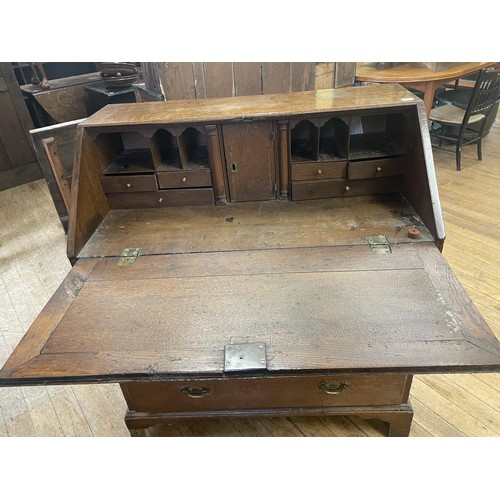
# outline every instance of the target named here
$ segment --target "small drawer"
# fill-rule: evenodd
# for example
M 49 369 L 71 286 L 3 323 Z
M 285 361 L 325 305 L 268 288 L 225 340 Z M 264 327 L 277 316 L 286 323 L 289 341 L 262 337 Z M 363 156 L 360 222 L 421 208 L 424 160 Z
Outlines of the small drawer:
M 335 179 L 320 181 L 300 181 L 292 182 L 292 200 L 296 201 L 328 198 L 350 196 L 356 196 L 382 194 L 386 194 L 401 191 L 404 183 L 404 176 L 393 176 L 384 178 L 353 180 Z
M 129 175 L 122 176 L 118 175 L 102 176 L 101 181 L 104 192 L 109 193 L 141 192 L 156 191 L 158 187 L 156 176 L 153 172 L 153 174 Z
M 121 385 L 130 410 L 138 412 L 163 412 L 244 409 L 355 406 L 398 405 L 406 402 L 411 376 L 404 374 L 372 374 L 360 375 L 346 374 L 330 376 L 313 375 L 307 376 L 286 376 L 248 377 L 208 379 L 191 379 L 161 382 L 128 382 Z
M 142 208 L 156 208 L 176 206 L 200 206 L 211 205 L 215 204 L 213 188 L 203 188 L 193 189 L 189 188 L 187 189 L 176 189 L 160 190 L 152 192 L 116 193 L 110 193 L 107 195 L 109 203 L 111 209 Z
M 346 176 L 347 165 L 347 161 L 340 161 L 336 162 L 321 162 L 299 163 L 292 163 L 291 172 L 291 177 L 292 181 L 309 180 L 318 180 L 325 179 L 342 178 Z
M 398 157 L 396 158 L 390 158 L 374 160 L 354 161 L 349 162 L 348 171 L 348 177 L 350 180 L 357 179 L 368 179 L 393 176 L 405 175 L 408 161 L 407 157 Z
M 198 169 L 194 170 L 178 170 L 176 171 L 158 170 L 157 174 L 159 186 L 162 189 L 197 187 L 208 187 L 212 186 L 211 173 L 209 169 Z

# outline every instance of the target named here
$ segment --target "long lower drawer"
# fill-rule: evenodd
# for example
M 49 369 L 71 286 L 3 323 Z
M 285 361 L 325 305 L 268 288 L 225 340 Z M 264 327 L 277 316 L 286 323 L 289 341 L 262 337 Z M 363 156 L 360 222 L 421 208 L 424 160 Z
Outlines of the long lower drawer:
M 186 189 L 168 189 L 151 192 L 119 193 L 110 193 L 107 195 L 110 206 L 113 209 L 138 208 L 154 208 L 174 206 L 201 206 L 214 204 L 214 194 L 212 188 L 188 188 Z
M 312 181 L 300 181 L 292 182 L 292 200 L 296 201 L 351 196 L 356 196 L 380 194 L 384 194 L 401 191 L 404 183 L 404 176 L 394 176 L 381 178 L 356 180 L 336 179 Z
M 280 376 L 216 379 L 189 379 L 161 382 L 128 382 L 121 385 L 130 410 L 138 412 L 200 411 L 207 410 L 240 409 L 348 406 L 397 405 L 407 402 L 411 375 L 401 374 L 367 374 L 359 375 L 347 374 L 331 376 L 310 375 L 306 376 Z

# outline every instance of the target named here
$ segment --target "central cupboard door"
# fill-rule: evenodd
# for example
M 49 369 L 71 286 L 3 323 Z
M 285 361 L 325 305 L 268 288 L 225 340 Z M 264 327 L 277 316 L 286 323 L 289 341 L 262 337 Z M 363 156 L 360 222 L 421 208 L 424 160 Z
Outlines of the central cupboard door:
M 230 200 L 232 202 L 255 201 L 276 199 L 276 167 L 274 129 L 272 122 L 226 124 L 222 126 L 226 166 Z

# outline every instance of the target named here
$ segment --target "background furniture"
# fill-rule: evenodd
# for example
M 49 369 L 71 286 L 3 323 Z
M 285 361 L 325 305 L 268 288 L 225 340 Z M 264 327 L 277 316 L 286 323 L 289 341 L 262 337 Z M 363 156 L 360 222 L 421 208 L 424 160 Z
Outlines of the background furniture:
M 41 173 L 29 138 L 28 131 L 33 128 L 33 124 L 25 104 L 10 63 L 0 63 L 0 186 L 0 190 L 6 189 L 41 178 Z
M 473 143 L 477 144 L 478 159 L 482 161 L 482 142 L 490 114 L 498 99 L 500 92 L 500 71 L 491 71 L 481 70 L 478 76 L 475 85 L 465 109 L 454 104 L 448 104 L 432 109 L 429 117 L 431 124 L 431 136 L 438 138 L 440 147 L 443 139 L 456 143 L 456 165 L 458 171 L 461 167 L 461 152 L 463 146 Z
M 210 97 L 226 97 L 291 92 L 353 86 L 356 63 L 336 62 L 326 62 L 320 63 L 308 62 L 155 62 L 141 64 L 145 86 L 143 93 L 145 99 L 167 100 L 188 99 L 198 99 Z
M 78 131 L 78 149 L 67 251 L 75 266 L 0 372 L 2 385 L 120 382 L 128 407 L 125 423 L 132 429 L 181 418 L 256 415 L 358 415 L 388 422 L 390 435 L 408 435 L 413 413 L 408 398 L 413 373 L 441 373 L 449 371 L 497 371 L 500 367 L 500 346 L 440 255 L 444 234 L 423 105 L 406 99 L 410 94 L 398 85 L 223 99 L 109 106 L 84 122 Z
M 47 139 L 53 139 L 56 150 L 66 178 L 71 186 L 75 148 L 76 132 L 77 125 L 83 120 L 78 120 L 30 130 L 30 135 L 40 168 L 46 181 L 57 212 L 61 222 L 66 232 L 68 227 L 68 210 L 51 167 L 50 161 L 45 147 L 43 141 Z
M 393 83 L 399 83 L 405 86 L 424 92 L 424 101 L 427 118 L 434 103 L 434 95 L 437 88 L 448 82 L 476 72 L 479 70 L 497 64 L 492 62 L 466 63 L 458 63 L 451 67 L 436 71 L 429 68 L 426 64 L 417 62 L 405 63 L 395 63 L 390 67 L 377 70 L 376 63 L 366 62 L 359 62 L 356 66 L 356 80 L 362 82 Z

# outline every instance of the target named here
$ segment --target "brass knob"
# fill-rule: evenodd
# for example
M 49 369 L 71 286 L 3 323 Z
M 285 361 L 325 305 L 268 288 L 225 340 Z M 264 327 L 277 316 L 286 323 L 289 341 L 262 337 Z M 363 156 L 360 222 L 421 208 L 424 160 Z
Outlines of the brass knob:
M 184 184 L 187 180 L 187 178 L 185 177 L 184 178 L 183 176 L 182 181 Z
M 381 172 L 382 171 L 382 167 L 378 166 L 376 169 L 377 172 Z
M 132 184 L 128 183 L 125 185 L 129 188 L 132 186 L 130 185 Z
M 163 201 L 163 198 L 159 198 L 158 201 L 160 203 L 164 202 Z
M 350 191 L 350 187 L 349 186 L 345 186 L 345 190 L 346 192 Z
M 320 169 L 318 169 L 317 174 L 320 175 L 322 174 L 322 170 Z

